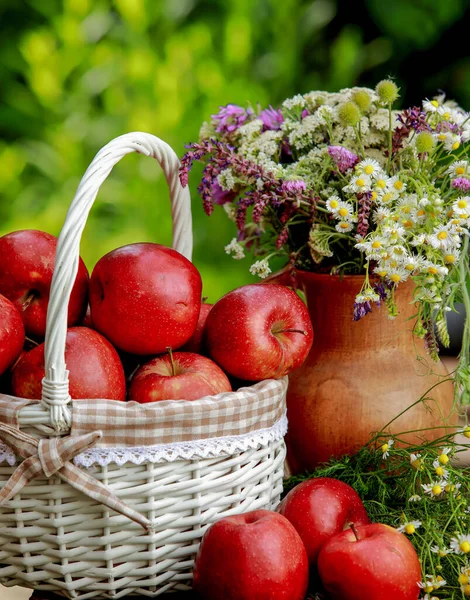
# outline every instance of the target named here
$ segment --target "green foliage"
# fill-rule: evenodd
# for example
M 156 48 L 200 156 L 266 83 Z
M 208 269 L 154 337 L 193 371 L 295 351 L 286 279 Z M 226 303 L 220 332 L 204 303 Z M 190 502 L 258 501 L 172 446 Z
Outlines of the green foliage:
M 413 523 L 413 528 L 404 533 L 414 545 L 422 565 L 422 582 L 429 581 L 429 587 L 422 592 L 432 592 L 432 597 L 454 600 L 464 597 L 464 574 L 470 581 L 470 569 L 468 561 L 468 549 L 463 543 L 470 532 L 469 498 L 470 484 L 468 467 L 462 468 L 458 463 L 458 454 L 468 448 L 469 444 L 457 444 L 452 434 L 416 445 L 406 444 L 406 432 L 392 436 L 381 433 L 355 455 L 334 459 L 316 469 L 312 474 L 289 478 L 285 487 L 286 492 L 302 481 L 312 477 L 330 477 L 338 479 L 352 486 L 362 499 L 372 522 L 384 523 L 396 528 Z M 431 582 L 438 584 L 441 579 L 445 580 L 445 585 L 433 588 Z M 470 428 L 466 428 L 466 435 L 470 438 Z M 421 431 L 422 436 L 426 437 L 426 431 Z
M 185 143 L 197 138 L 200 124 L 223 103 L 278 104 L 283 98 L 315 88 L 332 90 L 358 83 L 367 84 L 391 73 L 397 75 L 397 84 L 405 91 L 417 80 L 423 88 L 410 102 L 454 82 L 448 93 L 463 104 L 469 99 L 470 63 L 465 54 L 454 57 L 452 69 L 428 71 L 429 90 L 423 77 L 417 79 L 408 53 L 434 44 L 449 27 L 458 26 L 465 0 L 437 4 L 429 0 L 420 2 L 410 17 L 411 3 L 400 2 L 400 11 L 381 9 L 381 2 L 344 3 L 334 0 L 236 0 L 42 0 L 2 0 L 0 14 L 0 234 L 19 228 L 41 228 L 57 235 L 79 180 L 95 153 L 112 138 L 130 130 L 147 130 L 166 140 L 182 156 Z M 172 238 L 166 184 L 158 167 L 144 157 L 130 156 L 117 166 L 104 186 L 91 213 L 81 252 L 90 269 L 101 255 L 119 245 L 143 239 L 169 244 Z M 205 281 L 205 293 L 212 301 L 231 288 L 254 279 L 248 273 L 249 261 L 233 262 L 222 250 L 233 236 L 233 230 L 221 211 L 209 221 L 193 188 L 195 259 Z M 425 15 L 426 25 L 418 28 L 422 41 L 414 45 L 418 21 Z

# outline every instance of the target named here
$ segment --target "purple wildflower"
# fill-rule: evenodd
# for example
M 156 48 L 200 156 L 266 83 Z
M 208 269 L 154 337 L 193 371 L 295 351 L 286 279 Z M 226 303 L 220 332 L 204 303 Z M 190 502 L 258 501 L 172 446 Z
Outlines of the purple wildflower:
M 373 193 L 369 192 L 358 194 L 358 202 L 359 206 L 358 211 L 358 216 L 357 235 L 361 237 L 365 237 L 369 229 L 369 218 L 372 205 L 372 194 Z
M 363 302 L 355 302 L 353 312 L 353 320 L 358 321 L 372 311 L 372 309 L 370 301 Z
M 411 131 L 413 130 L 417 133 L 424 131 L 429 131 L 432 129 L 426 120 L 426 113 L 419 107 L 416 106 L 409 109 L 402 110 L 402 113 L 397 116 L 397 120 L 402 124 L 395 128 L 392 139 L 392 154 L 397 153 L 402 148 L 404 140 L 408 137 Z
M 288 181 L 283 181 L 281 188 L 284 191 L 289 192 L 293 194 L 300 194 L 306 190 L 306 183 L 302 180 L 292 180 Z
M 408 109 L 403 110 L 402 113 L 397 116 L 397 120 L 408 129 L 412 129 L 417 132 L 426 131 L 430 131 L 431 128 L 426 119 L 426 114 L 419 106 L 415 106 Z
M 389 292 L 387 288 L 385 286 L 383 282 L 378 282 L 374 284 L 373 288 L 375 292 L 379 295 L 382 301 L 386 301 L 388 298 Z
M 223 205 L 229 202 L 232 202 L 236 198 L 237 194 L 236 192 L 232 191 L 223 190 L 217 181 L 213 181 L 211 187 L 212 199 L 215 204 L 219 205 Z
M 231 133 L 241 126 L 253 113 L 252 109 L 246 109 L 234 104 L 227 104 L 229 105 L 219 107 L 220 109 L 218 114 L 211 115 L 212 119 L 217 122 L 216 132 L 227 133 Z
M 287 242 L 289 235 L 289 231 L 287 226 L 285 226 L 281 231 L 276 241 L 276 249 L 278 250 Z
M 451 184 L 453 188 L 455 188 L 459 190 L 460 191 L 466 192 L 470 191 L 470 181 L 468 178 L 464 177 L 460 177 L 453 179 Z
M 301 118 L 303 119 L 310 114 L 310 113 L 308 109 L 304 109 L 301 114 Z
M 274 109 L 270 104 L 269 108 L 262 111 L 259 116 L 263 123 L 263 131 L 272 130 L 279 130 L 284 120 L 284 117 L 279 109 Z
M 340 172 L 344 173 L 348 170 L 356 165 L 359 161 L 359 157 L 355 154 L 349 150 L 341 146 L 328 146 L 328 153 L 337 166 Z
M 456 134 L 460 133 L 460 129 L 458 125 L 454 123 L 448 122 L 439 122 L 436 127 L 435 129 L 436 133 L 440 133 L 449 132 Z

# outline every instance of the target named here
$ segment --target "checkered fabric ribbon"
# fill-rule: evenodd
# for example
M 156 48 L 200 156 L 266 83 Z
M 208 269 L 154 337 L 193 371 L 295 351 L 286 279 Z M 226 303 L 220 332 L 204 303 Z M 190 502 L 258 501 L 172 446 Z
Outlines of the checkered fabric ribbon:
M 280 380 L 267 380 L 234 392 L 220 394 L 215 397 L 210 396 L 194 401 L 167 401 L 145 404 L 104 400 L 80 401 L 73 401 L 72 435 L 81 435 L 99 430 L 104 434 L 97 447 L 129 447 L 197 441 L 204 439 L 240 436 L 256 431 L 270 428 L 283 417 L 286 409 L 285 397 L 288 381 L 286 377 Z M 0 421 L 2 415 L 0 402 Z
M 146 518 L 123 502 L 101 483 L 74 465 L 69 461 L 81 452 L 94 446 L 103 435 L 99 430 L 85 435 L 46 439 L 39 440 L 9 425 L 0 424 L 0 438 L 19 456 L 25 460 L 19 465 L 0 492 L 0 506 L 20 492 L 22 488 L 35 478 L 44 476 L 48 478 L 56 475 L 79 491 L 100 503 L 138 523 L 147 530 L 152 530 L 151 522 Z

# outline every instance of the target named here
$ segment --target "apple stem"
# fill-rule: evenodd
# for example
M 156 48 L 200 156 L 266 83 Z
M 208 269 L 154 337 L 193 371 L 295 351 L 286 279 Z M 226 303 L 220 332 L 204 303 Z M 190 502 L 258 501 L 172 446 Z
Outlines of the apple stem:
M 359 541 L 359 539 L 358 535 L 357 530 L 354 523 L 350 523 L 350 528 L 352 531 L 357 541 Z
M 132 380 L 134 376 L 138 370 L 141 366 L 141 364 L 137 364 L 137 365 L 134 369 L 130 374 L 127 379 L 127 381 L 129 384 Z
M 25 336 L 25 341 L 26 341 L 30 344 L 36 347 L 36 346 L 40 345 L 38 344 L 40 343 L 32 339 L 27 336 Z
M 172 349 L 169 345 L 167 348 L 167 350 L 169 355 L 172 368 L 172 375 L 175 376 L 176 374 L 176 367 L 175 362 L 173 356 Z
M 35 298 L 37 297 L 37 293 L 33 292 L 31 292 L 22 305 L 21 309 L 23 311 L 27 309 Z

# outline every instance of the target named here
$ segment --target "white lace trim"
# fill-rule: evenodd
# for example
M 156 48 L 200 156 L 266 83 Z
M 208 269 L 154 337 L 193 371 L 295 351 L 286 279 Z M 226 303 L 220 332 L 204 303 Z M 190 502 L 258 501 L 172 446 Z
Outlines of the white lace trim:
M 287 431 L 287 416 L 285 415 L 270 428 L 263 429 L 237 436 L 203 439 L 195 441 L 142 447 L 110 448 L 93 448 L 78 455 L 74 460 L 75 465 L 87 468 L 97 464 L 103 467 L 113 463 L 121 466 L 128 462 L 135 464 L 167 462 L 178 460 L 188 460 L 202 458 L 213 458 L 224 455 L 230 455 L 252 449 L 256 449 L 283 438 Z M 0 463 L 7 462 L 10 466 L 14 466 L 17 458 L 8 446 L 0 443 Z

